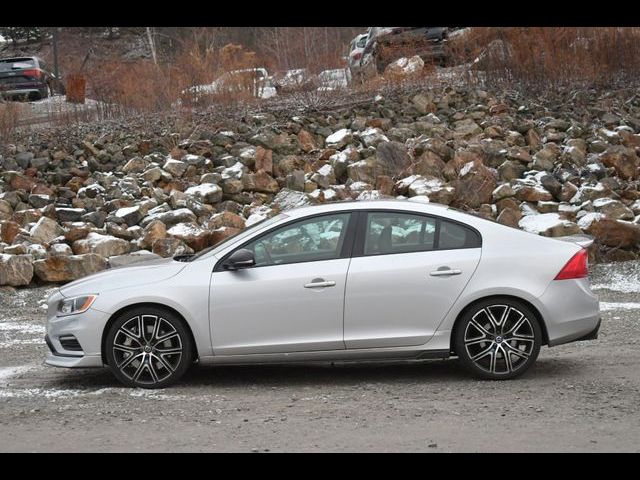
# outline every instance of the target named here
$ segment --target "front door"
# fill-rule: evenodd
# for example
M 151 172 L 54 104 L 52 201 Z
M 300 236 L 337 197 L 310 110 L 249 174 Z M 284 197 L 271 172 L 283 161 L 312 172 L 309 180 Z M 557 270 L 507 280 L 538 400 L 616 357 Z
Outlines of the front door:
M 235 271 L 216 270 L 212 273 L 210 303 L 210 324 L 214 354 L 219 355 L 281 353 L 344 349 L 343 332 L 344 293 L 351 245 L 347 234 L 351 214 L 343 212 L 307 218 L 279 227 L 239 247 L 252 251 L 257 262 L 255 266 Z

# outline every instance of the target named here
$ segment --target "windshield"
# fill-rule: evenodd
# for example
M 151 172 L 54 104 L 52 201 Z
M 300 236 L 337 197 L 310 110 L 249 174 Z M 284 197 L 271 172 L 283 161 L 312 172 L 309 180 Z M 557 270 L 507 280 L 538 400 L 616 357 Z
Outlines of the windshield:
M 242 237 L 247 236 L 259 228 L 261 228 L 275 223 L 281 219 L 288 217 L 283 214 L 279 214 L 270 218 L 265 218 L 238 232 L 222 240 L 216 244 L 205 249 L 192 256 L 188 257 L 188 261 L 193 261 L 203 257 L 217 249 L 222 247 L 227 243 Z
M 30 58 L 15 58 L 13 59 L 0 60 L 0 71 L 8 71 L 22 69 L 35 68 L 36 64 L 34 60 Z

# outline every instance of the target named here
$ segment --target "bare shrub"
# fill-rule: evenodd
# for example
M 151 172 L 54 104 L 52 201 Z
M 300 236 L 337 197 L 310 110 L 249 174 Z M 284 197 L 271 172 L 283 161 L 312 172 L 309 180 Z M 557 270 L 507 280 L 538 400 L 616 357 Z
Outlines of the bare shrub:
M 637 54 L 640 44 L 640 29 L 628 27 L 532 27 L 488 28 L 474 28 L 449 43 L 449 49 L 456 63 L 465 63 L 474 78 L 494 84 L 516 83 L 522 87 L 539 89 L 566 85 L 606 87 L 614 83 L 634 83 L 640 71 L 640 58 Z
M 18 103 L 12 102 L 8 102 L 4 103 L 0 103 L 0 144 L 9 143 L 12 139 L 19 122 L 21 115 L 21 107 Z

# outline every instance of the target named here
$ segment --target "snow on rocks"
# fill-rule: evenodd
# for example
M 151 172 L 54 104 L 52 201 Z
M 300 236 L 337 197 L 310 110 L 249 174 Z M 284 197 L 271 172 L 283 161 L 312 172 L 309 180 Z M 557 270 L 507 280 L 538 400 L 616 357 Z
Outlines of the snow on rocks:
M 349 143 L 352 141 L 352 132 L 348 129 L 344 128 L 339 130 L 328 136 L 325 140 L 326 145 L 330 148 L 341 149 L 345 147 Z
M 393 75 L 410 75 L 418 73 L 422 71 L 424 67 L 424 62 L 420 56 L 417 55 L 410 58 L 402 57 L 390 63 L 385 69 L 385 73 L 390 73 Z
M 579 230 L 596 238 L 596 251 L 615 259 L 637 258 L 640 253 L 636 229 L 640 227 L 640 134 L 640 110 L 632 104 L 612 106 L 610 111 L 634 110 L 623 116 L 600 113 L 597 100 L 580 105 L 559 97 L 551 109 L 539 108 L 541 100 L 519 96 L 517 105 L 509 100 L 506 92 L 486 91 L 455 84 L 387 93 L 348 109 L 250 112 L 237 120 L 207 122 L 204 116 L 201 128 L 186 138 L 161 118 L 130 124 L 106 126 L 99 133 L 91 124 L 71 133 L 70 141 L 46 130 L 35 132 L 29 144 L 7 145 L 2 152 L 0 179 L 0 251 L 6 269 L 0 283 L 25 282 L 29 272 L 19 275 L 12 269 L 26 267 L 24 255 L 33 258 L 34 278 L 69 278 L 146 256 L 140 250 L 163 256 L 191 253 L 277 212 L 309 204 L 390 196 L 451 205 L 515 227 L 545 235 L 556 235 Z M 394 67 L 410 70 L 411 59 L 402 59 Z M 606 102 L 619 102 L 618 96 L 610 96 Z
M 130 245 L 128 241 L 109 235 L 105 235 L 93 232 L 90 232 L 85 239 L 78 240 L 73 243 L 73 250 L 76 255 L 80 255 L 88 253 L 95 253 L 104 257 L 109 257 L 129 253 Z
M 178 178 L 182 176 L 186 170 L 188 166 L 185 162 L 169 158 L 162 167 L 166 172 L 170 173 L 173 177 Z
M 581 233 L 580 228 L 574 223 L 562 218 L 559 213 L 546 213 L 537 215 L 528 215 L 521 218 L 519 222 L 519 227 L 528 232 L 552 237 L 569 235 Z
M 184 193 L 188 195 L 193 195 L 199 200 L 204 203 L 210 204 L 214 204 L 220 202 L 222 198 L 223 193 L 221 188 L 217 184 L 209 183 L 203 183 L 203 184 L 191 187 L 187 189 Z

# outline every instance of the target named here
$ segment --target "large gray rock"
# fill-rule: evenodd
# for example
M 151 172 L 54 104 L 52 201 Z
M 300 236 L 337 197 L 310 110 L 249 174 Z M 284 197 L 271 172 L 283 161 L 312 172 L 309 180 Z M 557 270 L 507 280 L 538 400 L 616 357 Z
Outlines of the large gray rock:
M 126 254 L 130 252 L 130 244 L 125 240 L 108 235 L 104 235 L 94 232 L 90 232 L 85 239 L 78 240 L 73 243 L 73 250 L 76 255 L 91 253 L 95 253 L 100 255 L 103 257 L 108 257 Z
M 64 230 L 56 221 L 46 217 L 41 217 L 38 221 L 32 228 L 29 233 L 32 240 L 38 243 L 47 243 L 64 234 Z
M 180 178 L 184 173 L 188 166 L 185 162 L 169 158 L 165 163 L 162 168 L 167 172 L 171 174 L 174 178 Z
M 128 254 L 115 256 L 108 258 L 108 263 L 111 268 L 121 267 L 129 265 L 146 261 L 158 259 L 162 258 L 161 256 L 146 250 L 141 250 Z
M 204 183 L 199 185 L 188 188 L 184 193 L 188 195 L 192 195 L 202 203 L 211 204 L 219 203 L 222 199 L 223 192 L 221 188 L 216 184 L 212 183 Z
M 33 265 L 33 257 L 30 255 L 16 255 L 0 254 L 0 286 L 6 285 L 13 286 L 21 286 L 28 285 L 31 281 L 34 272 Z

